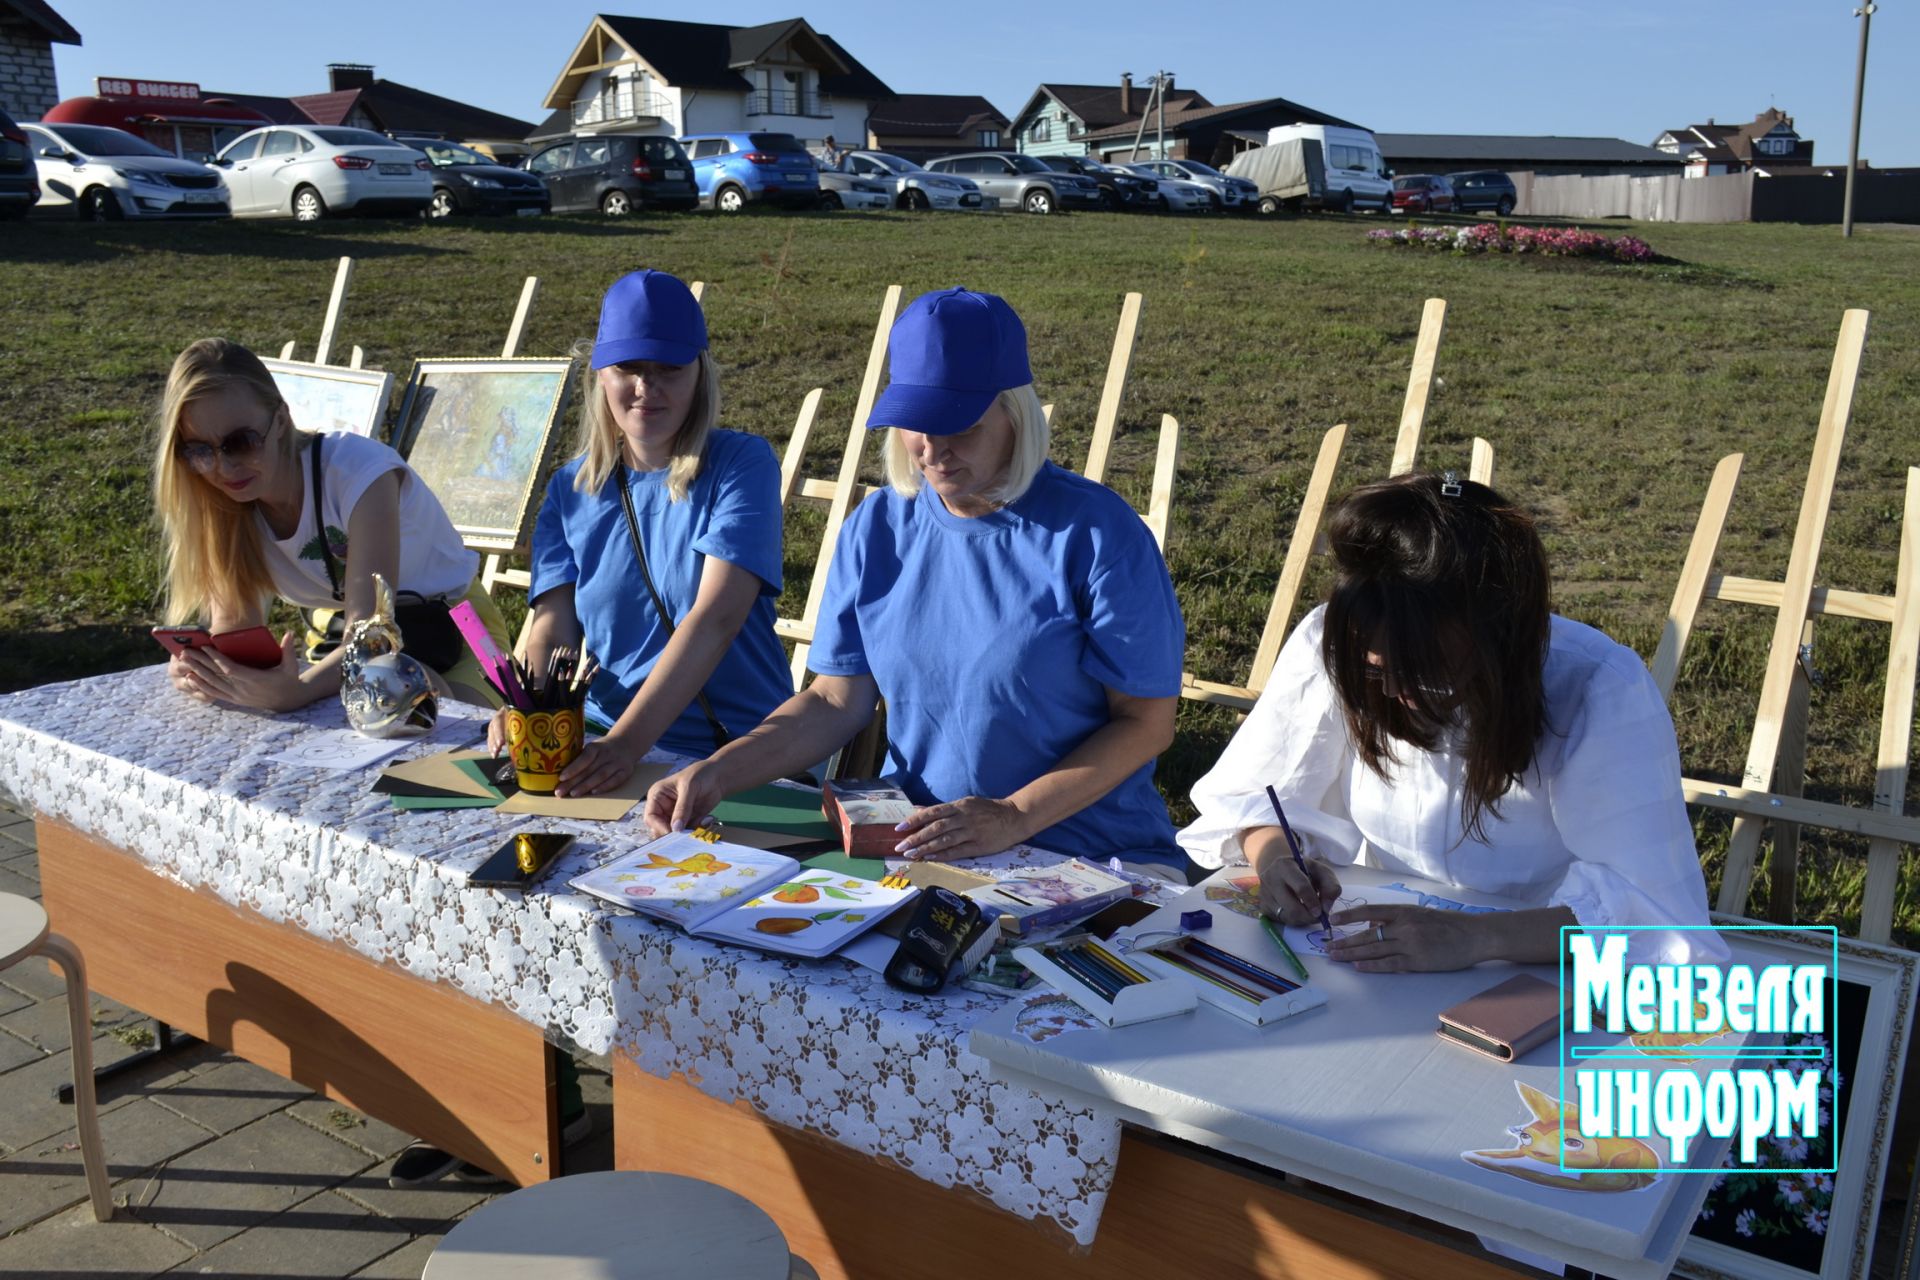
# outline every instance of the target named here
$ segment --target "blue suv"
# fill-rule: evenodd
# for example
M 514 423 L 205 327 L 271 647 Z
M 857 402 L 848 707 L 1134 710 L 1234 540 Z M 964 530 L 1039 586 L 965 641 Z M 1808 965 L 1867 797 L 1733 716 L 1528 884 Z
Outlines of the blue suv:
M 820 201 L 819 172 L 812 157 L 795 137 L 789 133 L 744 132 L 687 136 L 679 140 L 691 159 L 701 204 L 725 213 L 739 213 L 749 202 L 766 202 L 812 208 Z

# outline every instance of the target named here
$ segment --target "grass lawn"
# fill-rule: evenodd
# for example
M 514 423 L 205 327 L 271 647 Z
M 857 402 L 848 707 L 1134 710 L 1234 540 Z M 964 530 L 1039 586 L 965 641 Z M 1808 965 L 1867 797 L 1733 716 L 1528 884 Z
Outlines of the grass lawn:
M 336 346 L 404 376 L 412 358 L 497 354 L 525 275 L 544 280 L 523 353 L 558 354 L 594 332 L 599 294 L 620 272 L 647 264 L 708 282 L 707 311 L 725 388 L 724 422 L 784 443 L 806 389 L 826 388 L 806 474 L 834 474 L 884 286 L 915 292 L 958 283 L 1006 294 L 1027 321 L 1041 395 L 1056 404 L 1055 459 L 1081 466 L 1124 291 L 1146 298 L 1110 481 L 1143 508 L 1158 415 L 1181 419 L 1185 444 L 1168 555 L 1188 623 L 1188 669 L 1205 678 L 1243 683 L 1319 436 L 1333 422 L 1352 424 L 1339 487 L 1386 472 L 1423 298 L 1450 302 L 1422 463 L 1464 469 L 1473 436 L 1496 445 L 1496 483 L 1539 512 L 1555 566 L 1558 608 L 1650 654 L 1715 460 L 1738 450 L 1747 457 L 1719 567 L 1730 573 L 1782 577 L 1842 309 L 1873 311 L 1869 343 L 1819 574 L 1820 583 L 1880 593 L 1892 590 L 1907 465 L 1920 462 L 1920 231 L 1768 226 L 1633 226 L 1667 261 L 1636 268 L 1386 250 L 1363 242 L 1376 217 L 1268 221 L 876 214 L 641 218 L 619 224 L 573 217 L 498 223 L 243 223 L 170 227 L 33 223 L 0 231 L 0 548 L 1 689 L 151 662 L 157 546 L 147 513 L 149 426 L 171 357 L 192 338 L 221 333 L 270 354 L 291 338 L 311 357 L 338 256 L 353 255 L 358 270 Z M 1695 777 L 1739 777 L 1772 617 L 1746 606 L 1708 605 L 1673 705 L 1687 769 Z M 1818 628 L 1809 794 L 1871 805 L 1887 628 L 1836 619 Z M 1814 835 L 1800 865 L 1801 918 L 1851 928 L 1858 916 L 1863 844 Z M 1185 792 L 1232 732 L 1226 713 L 1184 703 L 1179 738 L 1160 775 L 1177 820 L 1189 813 Z M 798 614 L 819 534 L 817 514 L 789 517 L 787 616 Z M 1896 916 L 1906 941 L 1920 939 L 1919 872 L 1903 876 Z M 1707 815 L 1698 824 L 1710 866 L 1727 824 Z

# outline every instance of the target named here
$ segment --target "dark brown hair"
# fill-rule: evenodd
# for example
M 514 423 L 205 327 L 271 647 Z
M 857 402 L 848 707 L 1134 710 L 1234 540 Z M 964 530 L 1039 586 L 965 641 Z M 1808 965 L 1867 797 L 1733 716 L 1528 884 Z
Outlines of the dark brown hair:
M 1538 737 L 1544 727 L 1543 668 L 1549 645 L 1551 606 L 1546 555 L 1530 516 L 1488 487 L 1469 481 L 1453 482 L 1450 476 L 1405 475 L 1354 489 L 1330 514 L 1326 527 L 1336 574 L 1327 605 L 1321 653 L 1361 760 L 1379 775 L 1395 760 L 1395 741 L 1432 751 L 1457 715 L 1464 725 L 1466 768 L 1461 806 L 1463 832 L 1484 840 L 1484 819 L 1533 762 Z M 1411 707 L 1390 696 L 1366 660 L 1369 651 L 1379 654 Z

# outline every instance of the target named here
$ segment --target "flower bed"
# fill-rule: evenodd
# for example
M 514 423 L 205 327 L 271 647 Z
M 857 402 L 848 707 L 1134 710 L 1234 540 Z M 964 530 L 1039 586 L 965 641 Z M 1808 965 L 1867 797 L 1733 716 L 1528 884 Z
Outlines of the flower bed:
M 1464 227 L 1411 225 L 1395 230 L 1369 230 L 1367 240 L 1388 247 L 1413 247 L 1461 253 L 1507 253 L 1557 257 L 1591 258 L 1624 263 L 1644 263 L 1652 261 L 1654 254 L 1648 243 L 1633 236 L 1608 237 L 1595 232 L 1569 227 L 1506 226 L 1500 223 L 1483 222 Z

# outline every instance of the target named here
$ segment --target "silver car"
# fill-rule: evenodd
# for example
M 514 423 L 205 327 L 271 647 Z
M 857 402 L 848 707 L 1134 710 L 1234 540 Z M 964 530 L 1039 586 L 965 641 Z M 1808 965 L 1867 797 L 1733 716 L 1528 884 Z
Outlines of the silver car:
M 888 186 L 893 192 L 896 206 L 903 209 L 974 210 L 997 206 L 997 200 L 989 201 L 975 181 L 957 174 L 932 172 L 905 158 L 879 151 L 854 151 L 843 156 L 839 170 L 822 170 L 823 185 L 831 173 L 842 173 Z
M 1207 187 L 1184 178 L 1166 178 L 1153 167 L 1154 162 L 1140 162 L 1120 166 L 1131 172 L 1156 181 L 1154 197 L 1163 208 L 1170 212 L 1212 212 L 1221 202 L 1217 194 Z
M 1190 160 L 1163 159 L 1140 162 L 1130 167 L 1160 178 L 1197 183 L 1213 194 L 1216 209 L 1226 211 L 1242 211 L 1259 195 L 1257 187 L 1243 180 L 1230 177 L 1201 162 Z
M 236 216 L 291 216 L 301 221 L 315 221 L 331 212 L 415 214 L 427 209 L 433 194 L 432 162 L 416 150 L 373 131 L 349 127 L 281 125 L 245 133 L 225 148 L 212 163 L 223 172 Z
M 1020 209 L 1028 213 L 1047 214 L 1071 206 L 1098 208 L 1105 202 L 1096 182 L 1078 175 L 1056 172 L 1028 155 L 997 152 L 977 152 L 942 157 L 929 162 L 931 172 L 964 176 L 979 185 L 984 194 L 997 198 L 1002 206 Z
M 841 170 L 821 170 L 819 174 L 820 206 L 826 209 L 872 209 L 891 210 L 895 204 L 895 198 L 890 185 L 872 179 L 860 178 Z

